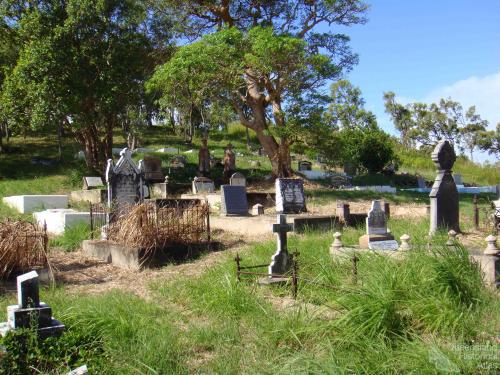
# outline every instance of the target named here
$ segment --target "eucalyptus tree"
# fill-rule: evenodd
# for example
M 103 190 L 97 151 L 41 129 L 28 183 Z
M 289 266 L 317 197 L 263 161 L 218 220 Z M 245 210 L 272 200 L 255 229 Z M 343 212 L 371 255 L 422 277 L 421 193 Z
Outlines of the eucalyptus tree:
M 162 24 L 162 18 L 152 19 L 150 9 L 143 0 L 53 0 L 22 2 L 11 0 L 0 0 L 3 21 L 17 36 L 19 43 L 19 54 L 13 68 L 6 76 L 2 86 L 2 117 L 18 132 L 47 130 L 52 131 L 64 127 L 84 149 L 87 164 L 102 172 L 106 159 L 111 157 L 114 127 L 131 106 L 141 102 L 144 82 L 157 63 L 164 62 L 169 50 L 168 30 Z
M 290 153 L 290 146 L 305 134 L 314 130 L 319 106 L 323 104 L 321 90 L 327 80 L 337 79 L 357 62 L 357 56 L 349 49 L 349 36 L 333 32 L 333 26 L 347 26 L 365 22 L 364 15 L 368 5 L 356 0 L 293 1 L 265 0 L 232 0 L 196 1 L 164 0 L 159 10 L 174 15 L 178 30 L 185 44 L 179 48 L 172 59 L 158 69 L 149 84 L 149 89 L 161 93 L 160 104 L 166 108 L 188 104 L 217 103 L 229 104 L 245 127 L 254 131 L 270 158 L 273 174 L 277 176 L 287 176 L 292 175 Z

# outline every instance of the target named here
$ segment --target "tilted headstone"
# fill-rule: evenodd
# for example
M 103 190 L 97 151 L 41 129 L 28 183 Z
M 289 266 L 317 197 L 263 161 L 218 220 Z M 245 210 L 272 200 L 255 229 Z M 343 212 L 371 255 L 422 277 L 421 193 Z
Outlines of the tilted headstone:
M 430 224 L 430 233 L 433 234 L 440 228 L 447 229 L 452 229 L 460 233 L 459 222 L 459 198 L 456 185 L 452 175 L 452 168 L 456 158 L 455 152 L 451 143 L 447 140 L 441 140 L 436 146 L 431 156 L 433 161 L 438 169 L 436 178 L 429 196 L 431 205 Z
M 378 200 L 374 200 L 370 210 L 366 219 L 366 234 L 360 237 L 359 241 L 360 247 L 367 247 L 374 250 L 397 250 L 399 246 L 397 242 L 387 229 L 387 216 L 382 207 L 382 202 Z
M 268 268 L 269 275 L 284 275 L 291 269 L 293 260 L 291 256 L 288 251 L 287 244 L 287 233 L 293 231 L 293 225 L 287 224 L 286 219 L 286 215 L 280 214 L 277 217 L 277 223 L 272 224 L 272 231 L 276 234 L 277 238 L 277 248 L 276 253 L 272 256 L 272 261 Z
M 312 163 L 308 161 L 299 161 L 298 164 L 298 171 L 308 171 L 312 170 Z
M 164 182 L 165 177 L 163 172 L 161 168 L 161 160 L 159 157 L 151 156 L 145 156 L 143 160 L 144 170 L 144 180 L 149 183 Z
M 52 316 L 52 312 L 51 307 L 39 300 L 39 283 L 37 271 L 33 271 L 19 276 L 17 278 L 18 305 L 11 305 L 7 307 L 7 314 L 8 318 L 7 322 L 0 323 L 0 335 L 4 336 L 11 330 L 21 328 L 29 328 L 36 329 L 40 338 L 44 338 L 50 336 L 56 336 L 62 333 L 65 327 L 62 323 L 56 320 Z
M 192 184 L 192 188 L 193 194 L 206 193 L 213 193 L 215 190 L 214 182 L 210 179 L 206 177 L 195 177 L 193 180 Z
M 120 213 L 126 207 L 143 201 L 144 197 L 144 190 L 143 171 L 140 162 L 138 167 L 131 158 L 131 153 L 129 149 L 125 148 L 120 153 L 121 156 L 115 166 L 110 158 L 108 161 L 106 172 L 106 181 L 108 185 L 108 206 L 113 212 Z
M 97 177 L 87 176 L 83 178 L 83 190 L 88 190 L 96 188 L 99 188 L 104 186 L 104 184 L 101 177 Z
M 424 178 L 420 176 L 418 176 L 417 179 L 417 187 L 420 188 L 426 188 L 426 183 Z
M 459 173 L 455 173 L 453 174 L 453 178 L 454 180 L 456 185 L 461 186 L 463 186 L 464 185 L 461 174 Z
M 246 188 L 242 186 L 221 185 L 221 214 L 226 215 L 239 215 L 244 216 L 248 215 L 248 204 L 246 192 Z
M 275 183 L 276 193 L 276 211 L 280 213 L 295 213 L 306 212 L 305 198 L 302 179 L 286 178 L 278 178 Z

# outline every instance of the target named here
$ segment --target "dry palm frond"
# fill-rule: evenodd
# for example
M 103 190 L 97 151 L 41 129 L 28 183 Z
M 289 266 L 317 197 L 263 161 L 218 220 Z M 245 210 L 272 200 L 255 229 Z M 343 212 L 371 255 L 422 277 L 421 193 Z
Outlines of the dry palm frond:
M 0 279 L 8 278 L 14 272 L 27 272 L 35 268 L 48 266 L 48 259 L 46 249 L 46 245 L 47 241 L 46 232 L 34 224 L 26 221 L 19 221 L 5 220 L 0 223 Z

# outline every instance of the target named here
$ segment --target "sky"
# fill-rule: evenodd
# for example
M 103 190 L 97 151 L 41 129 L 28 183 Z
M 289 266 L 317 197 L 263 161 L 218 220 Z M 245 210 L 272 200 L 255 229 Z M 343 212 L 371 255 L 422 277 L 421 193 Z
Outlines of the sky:
M 383 92 L 393 91 L 402 103 L 418 101 L 430 103 L 448 97 L 461 103 L 465 109 L 475 104 L 478 113 L 490 123 L 489 127 L 493 129 L 500 120 L 500 0 L 366 0 L 370 7 L 367 24 L 344 28 L 332 27 L 331 31 L 345 33 L 350 36 L 352 49 L 359 55 L 359 62 L 346 77 L 361 90 L 366 103 L 365 107 L 376 114 L 380 127 L 393 134 L 397 134 L 390 119 L 384 111 Z M 478 160 L 484 160 L 486 155 L 478 155 Z

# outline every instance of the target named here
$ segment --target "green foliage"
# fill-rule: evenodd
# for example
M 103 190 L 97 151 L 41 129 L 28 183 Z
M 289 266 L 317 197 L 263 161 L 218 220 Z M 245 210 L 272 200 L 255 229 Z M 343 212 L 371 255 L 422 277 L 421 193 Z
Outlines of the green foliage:
M 63 234 L 59 236 L 50 239 L 49 244 L 52 247 L 58 247 L 62 248 L 66 251 L 73 251 L 79 248 L 83 240 L 90 239 L 90 225 L 84 222 L 80 222 L 66 228 Z

